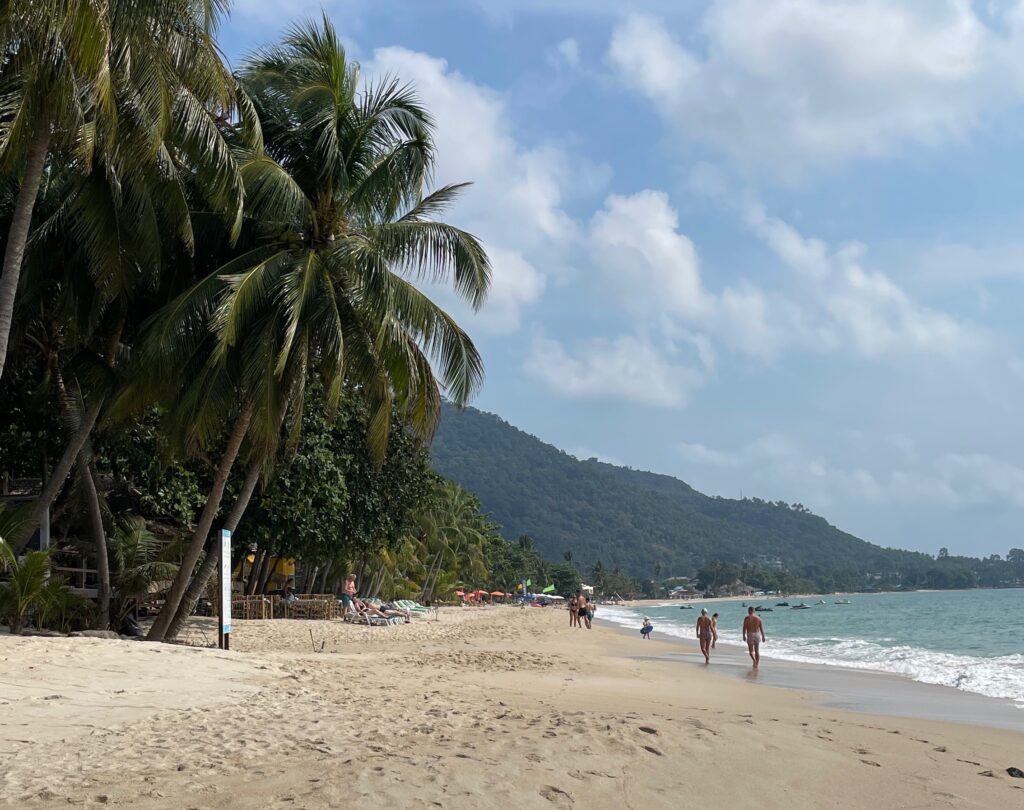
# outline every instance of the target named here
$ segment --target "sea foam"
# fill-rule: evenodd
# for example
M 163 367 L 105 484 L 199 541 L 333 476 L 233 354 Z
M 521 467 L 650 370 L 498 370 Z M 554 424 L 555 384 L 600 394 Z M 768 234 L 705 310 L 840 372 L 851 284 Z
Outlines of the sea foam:
M 770 638 L 761 648 L 762 657 L 789 661 L 875 671 L 900 675 L 925 683 L 946 686 L 995 698 L 1009 699 L 1024 710 L 1024 653 L 992 657 L 969 656 L 923 649 L 910 645 L 889 646 L 859 639 L 799 637 L 791 638 Z M 678 620 L 651 617 L 657 634 L 695 641 L 694 623 L 698 614 L 696 609 L 686 617 L 693 616 L 693 622 L 684 623 Z M 638 635 L 642 619 L 641 610 L 602 606 L 597 613 L 600 618 L 620 626 L 636 628 Z M 740 632 L 719 629 L 719 643 L 745 647 Z

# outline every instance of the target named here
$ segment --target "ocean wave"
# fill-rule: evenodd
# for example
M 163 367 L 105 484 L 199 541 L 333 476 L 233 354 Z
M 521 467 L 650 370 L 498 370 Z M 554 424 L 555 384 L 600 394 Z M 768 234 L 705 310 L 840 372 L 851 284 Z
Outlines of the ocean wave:
M 995 698 L 1009 699 L 1024 710 L 1024 653 L 992 657 L 970 656 L 924 649 L 910 645 L 887 645 L 861 639 L 822 637 L 771 638 L 761 649 L 762 657 L 797 662 L 875 671 L 901 675 L 923 683 L 946 686 Z M 602 618 L 617 625 L 639 629 L 642 616 L 628 609 L 604 607 L 599 613 Z M 690 640 L 694 640 L 694 631 L 691 625 L 668 619 L 651 618 L 659 634 Z M 719 643 L 745 647 L 740 633 L 733 630 L 719 630 Z

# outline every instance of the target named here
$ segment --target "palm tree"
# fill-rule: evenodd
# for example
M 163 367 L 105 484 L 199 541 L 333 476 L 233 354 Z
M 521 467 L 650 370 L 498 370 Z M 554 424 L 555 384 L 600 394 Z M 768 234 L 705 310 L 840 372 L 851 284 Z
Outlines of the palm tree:
M 174 0 L 145 4 L 114 0 L 101 4 L 72 0 L 52 0 L 30 4 L 5 4 L 0 23 L 7 62 L 0 106 L 0 160 L 16 166 L 28 132 L 47 133 L 41 143 L 68 146 L 47 173 L 55 184 L 68 177 L 65 196 L 36 231 L 30 247 L 44 259 L 61 242 L 76 260 L 59 264 L 55 279 L 51 262 L 41 261 L 46 279 L 61 284 L 71 312 L 92 327 L 80 329 L 83 349 L 96 342 L 103 346 L 94 353 L 111 370 L 139 292 L 155 288 L 164 255 L 176 240 L 188 253 L 194 246 L 189 202 L 200 201 L 228 216 L 233 236 L 240 226 L 242 187 L 235 160 L 218 125 L 236 107 L 237 85 L 221 62 L 212 36 L 227 5 L 220 0 Z M 30 184 L 26 176 L 13 213 L 0 292 L 0 374 L 3 366 L 29 222 L 42 177 Z M 34 524 L 10 540 L 15 549 L 23 546 L 43 513 L 54 503 L 100 415 L 108 391 L 92 390 L 62 454 L 34 505 Z M 102 53 L 98 68 L 92 55 L 97 40 Z M 81 278 L 88 279 L 91 288 L 83 301 Z M 252 121 L 242 98 L 243 119 Z
M 20 633 L 25 620 L 32 609 L 39 606 L 44 596 L 49 568 L 49 553 L 45 551 L 32 551 L 19 558 L 8 544 L 0 538 L 0 570 L 8 573 L 8 581 L 0 587 L 0 617 L 6 620 L 11 634 Z
M 0 377 L 5 364 L 17 290 L 38 192 L 51 146 L 68 150 L 87 172 L 98 154 L 105 155 L 108 168 L 121 169 L 130 164 L 165 173 L 172 160 L 164 144 L 173 134 L 191 158 L 210 199 L 220 208 L 235 208 L 236 223 L 240 213 L 241 187 L 229 153 L 208 113 L 226 116 L 233 107 L 233 80 L 222 63 L 213 37 L 228 0 L 162 0 L 158 3 L 140 3 L 129 0 L 43 0 L 31 3 L 3 3 L 0 12 L 0 168 L 22 177 L 8 236 L 0 285 Z
M 165 558 L 166 548 L 147 528 L 143 519 L 136 516 L 130 516 L 119 522 L 110 540 L 114 602 L 111 615 L 113 627 L 119 628 L 124 619 L 133 611 L 139 598 L 144 597 L 155 582 L 172 578 L 178 566 Z
M 164 391 L 176 404 L 177 422 L 194 446 L 205 444 L 219 433 L 223 413 L 235 414 L 209 497 L 162 611 L 148 637 L 163 639 L 214 521 L 235 458 L 245 441 L 253 458 L 272 458 L 285 410 L 292 409 L 291 425 L 300 426 L 307 381 L 317 378 L 333 411 L 347 387 L 359 387 L 371 405 L 368 441 L 377 458 L 383 460 L 394 406 L 423 437 L 431 434 L 439 417 L 442 391 L 459 406 L 469 400 L 482 382 L 483 364 L 469 336 L 414 283 L 451 280 L 456 292 L 476 308 L 483 304 L 490 282 L 490 265 L 482 246 L 472 235 L 433 218 L 448 207 L 462 187 L 449 185 L 427 193 L 434 157 L 431 119 L 410 88 L 390 79 L 363 85 L 358 65 L 350 62 L 327 16 L 320 26 L 310 21 L 294 27 L 280 45 L 247 58 L 239 77 L 258 123 L 260 141 L 238 144 L 246 197 L 246 227 L 236 256 L 173 303 L 153 330 L 146 359 L 151 381 L 189 380 L 185 391 Z M 202 367 L 188 366 L 202 357 Z

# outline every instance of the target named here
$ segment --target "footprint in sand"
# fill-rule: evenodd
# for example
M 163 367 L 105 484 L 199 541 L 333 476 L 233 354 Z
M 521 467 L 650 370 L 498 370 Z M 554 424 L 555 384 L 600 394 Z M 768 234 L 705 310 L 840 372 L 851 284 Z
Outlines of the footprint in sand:
M 654 754 L 658 756 L 663 756 L 663 753 L 655 747 L 651 746 L 644 745 L 643 748 L 649 752 Z
M 878 763 L 870 760 L 863 759 L 859 760 L 864 764 L 876 767 L 880 767 L 882 766 Z
M 659 733 L 656 729 L 646 726 L 640 726 L 639 729 L 640 731 L 645 733 L 655 735 Z
M 574 802 L 570 794 L 554 786 L 546 785 L 539 792 L 540 795 L 557 807 L 562 808 L 571 808 Z

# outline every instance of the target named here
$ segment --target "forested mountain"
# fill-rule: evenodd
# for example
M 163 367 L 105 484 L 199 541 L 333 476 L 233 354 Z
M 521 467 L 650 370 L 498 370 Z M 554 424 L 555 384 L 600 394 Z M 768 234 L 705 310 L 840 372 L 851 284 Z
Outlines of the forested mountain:
M 639 577 L 689 575 L 711 559 L 755 562 L 769 567 L 776 558 L 789 570 L 807 576 L 825 571 L 886 572 L 932 560 L 927 555 L 881 548 L 843 532 L 800 506 L 752 499 L 736 500 L 706 496 L 676 478 L 612 465 L 592 459 L 583 462 L 510 425 L 496 416 L 470 408 L 460 411 L 446 405 L 432 448 L 435 469 L 480 496 L 483 506 L 503 528 L 506 537 L 528 534 L 545 557 L 558 560 L 568 551 L 584 571 L 597 561 Z

